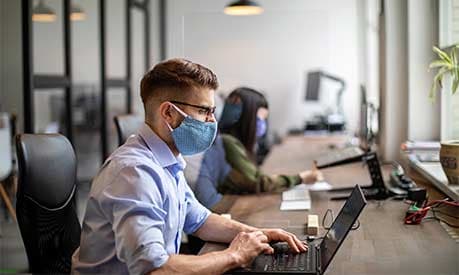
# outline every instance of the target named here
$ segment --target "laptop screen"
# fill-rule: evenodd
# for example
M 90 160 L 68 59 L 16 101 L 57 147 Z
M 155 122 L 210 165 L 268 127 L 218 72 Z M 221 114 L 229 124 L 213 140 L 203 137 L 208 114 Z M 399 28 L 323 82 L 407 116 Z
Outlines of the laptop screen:
M 335 254 L 360 214 L 366 203 L 364 196 L 359 186 L 356 185 L 330 228 L 322 241 L 320 245 L 321 268 L 321 272 L 324 272 L 330 263 Z

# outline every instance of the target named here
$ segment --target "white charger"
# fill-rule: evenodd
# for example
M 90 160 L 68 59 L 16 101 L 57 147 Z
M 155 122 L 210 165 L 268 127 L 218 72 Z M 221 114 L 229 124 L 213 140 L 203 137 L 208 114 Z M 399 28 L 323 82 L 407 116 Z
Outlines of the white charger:
M 318 235 L 319 221 L 318 215 L 310 214 L 309 214 L 307 218 L 307 234 L 310 235 Z

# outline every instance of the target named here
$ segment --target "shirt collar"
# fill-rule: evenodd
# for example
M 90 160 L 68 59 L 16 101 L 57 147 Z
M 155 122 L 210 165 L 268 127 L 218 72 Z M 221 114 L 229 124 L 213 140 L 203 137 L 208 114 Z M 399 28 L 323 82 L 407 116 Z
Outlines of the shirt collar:
M 185 160 L 180 153 L 176 158 L 168 146 L 146 123 L 144 123 L 140 129 L 139 134 L 143 139 L 149 148 L 151 152 L 155 155 L 156 159 L 163 168 L 175 165 L 179 165 L 180 169 L 181 170 L 185 169 L 186 164 Z

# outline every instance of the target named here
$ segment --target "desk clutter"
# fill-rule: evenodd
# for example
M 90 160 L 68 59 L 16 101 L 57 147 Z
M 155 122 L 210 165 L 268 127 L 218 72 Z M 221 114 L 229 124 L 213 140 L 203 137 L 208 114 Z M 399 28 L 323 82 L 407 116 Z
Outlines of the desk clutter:
M 421 211 L 427 202 L 427 193 L 425 189 L 418 187 L 414 180 L 407 176 L 401 165 L 395 162 L 393 164 L 390 179 L 386 185 L 379 160 L 376 152 L 368 152 L 361 160 L 366 164 L 371 180 L 371 185 L 362 188 L 363 194 L 367 200 L 380 200 L 395 199 L 413 201 L 412 205 L 407 212 L 406 218 L 404 222 L 407 224 L 419 224 L 425 216 L 430 208 Z M 282 193 L 282 201 L 279 209 L 283 211 L 294 210 L 311 210 L 311 200 L 310 191 L 328 191 L 334 194 L 331 199 L 346 199 L 349 195 L 350 188 L 333 188 L 328 182 L 317 182 L 313 184 L 300 184 Z M 445 223 L 453 227 L 457 226 L 458 215 L 452 215 L 455 220 L 451 223 L 447 221 Z M 459 202 L 451 201 L 448 205 L 459 205 Z
M 410 204 L 406 212 L 403 222 L 408 225 L 419 225 L 424 219 L 433 219 L 437 220 L 442 224 L 450 228 L 447 231 L 454 240 L 459 240 L 459 202 L 448 198 L 439 200 L 428 201 L 428 194 L 426 189 L 417 185 L 414 180 L 407 176 L 401 165 L 393 161 L 392 170 L 390 174 L 390 179 L 387 185 L 384 180 L 379 161 L 375 152 L 369 152 L 362 159 L 367 165 L 370 176 L 372 182 L 370 186 L 363 188 L 364 195 L 367 200 L 389 200 L 398 199 Z M 424 146 L 431 146 L 431 143 Z M 430 211 L 431 215 L 427 216 Z M 341 197 L 334 197 L 339 199 Z
M 362 194 L 371 199 L 358 219 L 345 222 L 350 227 L 348 240 L 344 241 L 328 271 L 331 274 L 346 272 L 342 274 L 456 274 L 458 231 L 442 221 L 437 221 L 433 215 L 453 225 L 458 225 L 458 207 L 433 201 L 442 200 L 446 197 L 418 175 L 413 174 L 414 170 L 403 171 L 395 162 L 393 166 L 381 166 L 375 153 L 368 158 L 361 158 L 358 162 L 323 168 L 322 173 L 332 189 L 315 194 L 308 188 L 311 205 L 310 210 L 282 211 L 279 206 L 288 204 L 286 199 L 297 198 L 298 194 L 306 194 L 304 185 L 297 186 L 280 194 L 262 195 L 246 195 L 239 197 L 230 211 L 234 219 L 260 226 L 273 225 L 281 225 L 306 241 L 318 244 L 331 232 L 342 232 L 342 230 L 335 231 L 336 226 L 343 223 L 338 212 L 346 201 L 330 200 L 339 195 L 346 195 L 342 198 L 349 199 L 353 184 L 359 184 L 362 188 Z M 275 169 L 276 174 L 291 171 L 302 164 L 311 163 L 324 153 L 323 148 L 331 142 L 336 142 L 336 137 L 331 137 L 327 140 L 319 140 L 315 137 L 300 137 L 294 136 L 287 138 L 281 146 L 274 148 L 270 156 L 264 164 L 266 170 Z M 416 202 L 417 194 L 416 190 L 425 190 L 428 202 L 414 211 L 419 211 L 431 202 L 432 210 L 428 210 L 420 224 L 405 225 L 405 213 L 412 207 L 408 204 Z M 312 215 L 318 215 L 318 234 L 314 236 L 314 219 Z M 217 250 L 216 244 L 206 244 L 205 253 Z M 306 143 L 311 144 L 306 149 L 298 150 Z M 262 262 L 263 266 L 270 266 L 270 261 Z M 285 157 L 286 149 L 290 152 L 287 161 Z M 403 168 L 407 168 L 407 162 L 401 162 Z M 392 187 L 399 187 L 397 194 Z M 287 258 L 289 263 L 296 258 Z M 383 195 L 376 197 L 372 195 L 379 193 Z M 374 259 L 387 259 L 387 261 L 379 261 Z M 303 270 L 300 274 L 309 274 Z M 341 188 L 340 192 L 334 191 Z
M 280 210 L 309 210 L 311 207 L 311 202 L 310 191 L 327 191 L 332 189 L 332 186 L 327 182 L 323 181 L 319 181 L 312 184 L 300 184 L 282 193 L 282 200 Z
M 306 187 L 302 184 L 298 185 L 291 189 L 282 193 L 282 201 L 280 206 L 280 210 L 309 210 L 311 207 L 311 200 L 309 190 L 305 188 Z

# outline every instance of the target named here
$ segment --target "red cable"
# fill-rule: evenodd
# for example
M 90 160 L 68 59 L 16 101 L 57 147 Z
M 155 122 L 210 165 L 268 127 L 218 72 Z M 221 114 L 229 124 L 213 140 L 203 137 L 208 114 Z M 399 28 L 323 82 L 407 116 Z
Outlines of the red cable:
M 452 202 L 444 200 L 435 200 L 427 204 L 422 208 L 415 212 L 405 218 L 405 223 L 410 224 L 414 224 L 412 223 L 418 224 L 424 219 L 428 212 L 432 207 L 432 205 L 437 204 L 435 203 L 445 204 L 453 206 L 459 207 L 459 202 L 453 201 L 455 202 Z
M 454 201 L 452 202 L 444 200 L 435 200 L 431 202 L 426 205 L 427 206 L 425 207 L 430 206 L 436 203 L 443 203 L 448 205 L 455 206 L 459 207 L 459 202 Z

